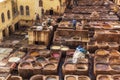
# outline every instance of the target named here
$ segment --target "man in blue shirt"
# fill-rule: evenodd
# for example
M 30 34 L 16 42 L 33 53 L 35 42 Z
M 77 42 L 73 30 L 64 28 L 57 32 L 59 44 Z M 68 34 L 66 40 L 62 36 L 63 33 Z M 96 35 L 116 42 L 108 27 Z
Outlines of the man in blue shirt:
M 73 29 L 76 30 L 76 28 L 77 20 L 73 19 L 72 22 Z

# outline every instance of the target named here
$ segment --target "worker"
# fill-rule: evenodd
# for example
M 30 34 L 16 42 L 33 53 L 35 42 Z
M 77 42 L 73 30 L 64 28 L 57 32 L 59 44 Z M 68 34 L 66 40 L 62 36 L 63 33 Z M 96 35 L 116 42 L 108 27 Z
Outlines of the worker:
M 39 23 L 40 21 L 40 19 L 39 14 L 35 13 L 36 15 L 36 23 Z
M 49 17 L 47 21 L 47 25 L 50 26 L 51 24 L 51 18 Z
M 42 17 L 44 17 L 44 8 L 42 8 L 41 11 Z
M 76 30 L 76 28 L 77 20 L 75 19 L 73 19 L 72 22 L 73 29 Z
M 80 46 L 79 45 L 76 49 L 74 54 L 72 60 L 73 63 L 77 63 L 79 59 L 84 59 L 87 54 L 89 54 L 89 52 L 87 50 Z
M 73 0 L 73 4 L 76 6 L 78 6 L 78 0 Z
M 60 23 L 62 20 L 62 16 L 59 16 L 56 21 L 58 23 Z
M 53 30 L 53 26 L 49 26 L 48 29 L 52 31 Z
M 51 15 L 52 16 L 54 12 L 52 7 L 49 11 L 49 15 Z

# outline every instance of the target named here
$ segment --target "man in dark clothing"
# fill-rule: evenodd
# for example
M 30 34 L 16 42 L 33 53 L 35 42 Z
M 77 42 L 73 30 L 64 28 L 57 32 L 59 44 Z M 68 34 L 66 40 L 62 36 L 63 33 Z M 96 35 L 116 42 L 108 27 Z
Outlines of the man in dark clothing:
M 67 8 L 70 8 L 72 0 L 66 0 Z
M 55 21 L 58 23 L 60 23 L 62 21 L 62 17 L 61 16 Z
M 73 0 L 73 4 L 77 6 L 78 6 L 78 0 Z
M 49 11 L 49 15 L 51 15 L 52 16 L 54 12 L 52 7 Z
M 39 14 L 34 13 L 36 14 L 36 23 L 39 23 L 40 21 L 40 19 Z
M 36 14 L 36 20 L 40 20 L 39 15 L 40 14 Z
M 41 11 L 43 17 L 44 15 L 44 9 L 42 7 Z

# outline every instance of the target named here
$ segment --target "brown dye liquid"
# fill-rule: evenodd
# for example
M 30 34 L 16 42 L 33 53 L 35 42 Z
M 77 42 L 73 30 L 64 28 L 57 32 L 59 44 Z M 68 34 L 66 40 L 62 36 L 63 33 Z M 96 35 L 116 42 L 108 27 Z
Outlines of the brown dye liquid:
M 6 78 L 0 77 L 0 80 L 4 80 Z
M 78 77 L 78 80 L 89 80 L 85 77 Z
M 33 57 L 40 55 L 39 54 L 38 52 L 37 52 L 33 52 L 29 54 Z
M 120 65 L 111 65 L 111 68 L 115 70 L 120 70 Z
M 32 80 L 42 80 L 44 79 L 40 76 L 37 76 L 31 79 Z
M 70 76 L 65 79 L 67 80 L 76 80 L 76 78 L 72 76 Z
M 57 62 L 57 60 L 53 58 L 54 59 L 49 59 L 50 62 Z
M 105 76 L 101 76 L 97 79 L 100 80 L 110 80 L 109 77 Z
M 96 60 L 94 61 L 102 63 L 103 62 L 107 62 L 107 58 L 99 57 L 98 57 L 94 59 Z
M 31 68 L 30 64 L 26 63 L 24 63 L 20 65 L 22 66 L 20 67 L 25 68 Z
M 96 69 L 101 70 L 108 70 L 108 65 L 102 64 L 97 64 L 96 67 Z
M 111 56 L 120 56 L 119 52 L 116 51 L 112 51 L 110 52 Z
M 115 33 L 119 33 L 116 31 L 111 30 L 108 32 Z
M 18 77 L 11 77 L 11 79 L 9 80 L 22 80 Z
M 27 58 L 26 61 L 31 62 L 34 60 L 31 58 Z
M 91 42 L 89 43 L 87 44 L 89 45 L 95 45 L 95 42 Z
M 110 47 L 111 46 L 116 46 L 116 43 L 108 43 Z
M 77 69 L 85 69 L 84 65 L 81 64 L 77 64 Z
M 46 69 L 51 69 L 56 67 L 52 64 L 49 64 L 44 67 Z
M 114 75 L 113 80 L 120 80 L 120 76 L 115 76 Z
M 107 55 L 107 52 L 103 50 L 100 50 L 96 53 L 99 55 Z
M 119 64 L 120 62 L 120 60 L 117 58 L 112 58 L 109 60 L 110 64 Z
M 42 65 L 35 63 L 33 65 L 34 68 L 41 68 L 42 66 Z
M 75 66 L 72 64 L 66 64 L 65 67 L 66 70 L 75 70 Z

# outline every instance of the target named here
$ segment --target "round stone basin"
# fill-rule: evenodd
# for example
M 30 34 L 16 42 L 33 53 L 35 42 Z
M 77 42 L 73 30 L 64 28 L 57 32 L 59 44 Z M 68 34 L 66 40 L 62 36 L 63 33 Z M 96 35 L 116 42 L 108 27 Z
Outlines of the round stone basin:
M 120 52 L 119 52 L 116 50 L 111 50 L 110 53 L 111 56 L 120 56 Z
M 100 49 L 95 52 L 95 53 L 100 56 L 104 56 L 108 54 L 108 51 L 101 49 Z
M 44 66 L 44 69 L 50 70 L 55 68 L 55 65 L 51 63 L 47 64 Z
M 35 75 L 31 77 L 30 80 L 43 80 L 43 76 L 41 75 Z
M 88 45 L 96 45 L 96 42 L 89 42 Z
M 86 70 L 87 66 L 84 64 L 76 64 L 77 69 L 80 70 Z
M 107 57 L 101 57 L 97 56 L 96 58 L 95 56 L 95 61 L 98 63 L 107 63 L 108 61 Z
M 50 76 L 45 79 L 46 80 L 57 80 L 57 78 L 53 76 Z
M 22 77 L 18 76 L 11 76 L 11 79 L 9 80 L 22 80 Z
M 44 55 L 42 56 L 46 55 L 49 55 L 50 53 L 50 51 L 48 50 L 43 50 L 39 51 L 40 55 Z
M 88 77 L 83 76 L 79 76 L 78 79 L 79 80 L 89 80 Z
M 60 53 L 52 53 L 52 56 L 56 58 L 59 58 L 60 57 Z
M 70 49 L 66 46 L 63 46 L 61 49 L 61 51 L 68 51 Z
M 28 62 L 22 62 L 21 64 L 20 62 L 20 67 L 24 69 L 31 69 L 32 68 L 32 64 Z
M 38 68 L 38 69 L 42 68 L 42 64 L 39 62 L 33 62 L 32 65 L 34 68 Z
M 15 52 L 14 56 L 21 58 L 25 55 L 25 52 L 17 51 L 19 52 Z
M 120 65 L 117 65 L 113 64 L 115 65 L 110 65 L 110 67 L 114 70 L 118 70 L 119 72 L 120 68 Z
M 118 76 L 113 76 L 113 80 L 120 80 L 120 75 L 116 75 Z
M 49 62 L 54 63 L 58 62 L 58 59 L 54 58 L 49 58 L 49 60 L 48 58 Z
M 39 62 L 46 62 L 46 59 L 43 57 L 38 57 L 37 60 Z
M 65 60 L 67 61 L 65 62 L 72 63 L 72 57 L 70 57 Z
M 110 58 L 109 61 L 110 64 L 120 64 L 120 59 L 118 58 Z
M 64 66 L 65 70 L 71 70 L 71 71 L 75 70 L 75 65 L 70 63 L 66 63 Z
M 4 77 L 0 77 L 0 80 L 5 80 L 5 78 Z
M 35 58 L 31 56 L 27 56 L 26 58 L 25 56 L 25 61 L 30 62 L 35 61 Z
M 67 75 L 66 80 L 77 80 L 76 77 L 72 76 L 68 76 Z
M 98 63 L 97 65 L 96 63 L 96 69 L 99 70 L 100 70 L 104 71 L 109 70 L 109 66 L 106 64 L 102 64 Z
M 100 76 L 99 75 L 98 80 L 112 80 L 107 76 Z
M 118 32 L 114 30 L 111 30 L 108 32 L 113 33 L 118 33 Z
M 39 52 L 35 51 L 33 52 L 32 53 L 31 51 L 30 56 L 34 57 L 39 56 Z
M 119 46 L 117 42 L 108 42 L 108 45 L 111 47 L 118 47 Z
M 61 47 L 59 46 L 52 46 L 51 49 L 54 50 L 60 50 Z

